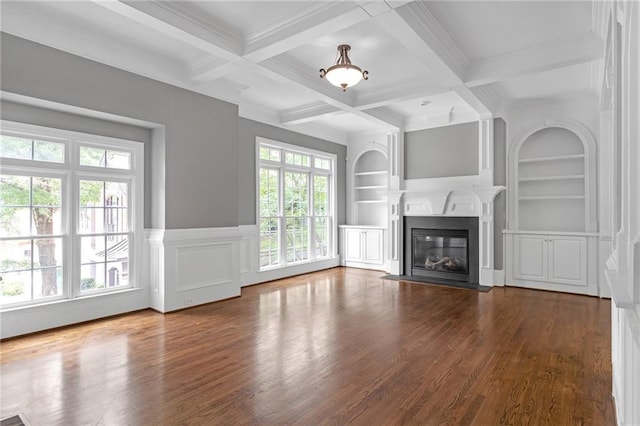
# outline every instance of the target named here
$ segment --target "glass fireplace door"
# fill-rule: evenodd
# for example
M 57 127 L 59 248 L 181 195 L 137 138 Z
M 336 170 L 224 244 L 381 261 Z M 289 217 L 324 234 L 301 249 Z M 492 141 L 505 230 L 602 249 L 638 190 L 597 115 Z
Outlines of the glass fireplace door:
M 414 272 L 424 271 L 425 273 L 432 272 L 437 272 L 449 274 L 461 274 L 468 275 L 468 231 L 464 230 L 443 230 L 421 229 L 412 229 L 412 263 Z

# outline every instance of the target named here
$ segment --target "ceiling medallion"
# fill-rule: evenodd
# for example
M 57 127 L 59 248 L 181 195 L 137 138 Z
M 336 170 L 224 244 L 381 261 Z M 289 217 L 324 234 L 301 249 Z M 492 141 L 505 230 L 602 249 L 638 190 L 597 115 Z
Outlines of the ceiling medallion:
M 335 65 L 331 66 L 326 71 L 324 68 L 320 69 L 320 78 L 326 77 L 329 82 L 335 86 L 340 87 L 346 92 L 347 87 L 351 87 L 357 84 L 363 79 L 368 81 L 368 71 L 363 71 L 357 66 L 352 64 L 348 56 L 350 49 L 349 45 L 344 44 L 338 46 L 338 58 Z

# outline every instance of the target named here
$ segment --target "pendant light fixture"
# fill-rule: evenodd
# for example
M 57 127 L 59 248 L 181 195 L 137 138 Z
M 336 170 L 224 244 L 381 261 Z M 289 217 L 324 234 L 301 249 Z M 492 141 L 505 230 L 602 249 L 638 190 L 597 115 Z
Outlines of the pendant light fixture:
M 320 69 L 320 77 L 322 78 L 326 77 L 329 82 L 334 85 L 342 88 L 344 92 L 348 87 L 352 87 L 358 83 L 363 79 L 368 81 L 368 71 L 363 71 L 357 66 L 352 64 L 348 56 L 348 53 L 351 49 L 349 45 L 343 44 L 338 46 L 338 58 L 335 65 L 331 66 L 326 71 L 324 68 Z

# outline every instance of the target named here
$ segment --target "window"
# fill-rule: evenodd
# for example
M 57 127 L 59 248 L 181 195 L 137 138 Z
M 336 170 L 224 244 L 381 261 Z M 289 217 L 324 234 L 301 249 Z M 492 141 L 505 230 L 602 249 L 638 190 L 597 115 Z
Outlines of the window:
M 260 269 L 267 269 L 331 258 L 335 252 L 335 221 L 334 206 L 335 182 L 334 175 L 335 155 L 306 149 L 264 139 L 258 137 L 258 192 L 257 196 L 258 212 Z
M 139 258 L 140 248 L 138 242 L 142 228 L 143 151 L 140 143 L 119 140 L 14 123 L 3 122 L 0 134 L 0 159 L 2 166 L 0 182 L 0 302 L 3 308 L 23 306 L 57 300 L 77 298 L 135 287 L 137 282 L 133 273 L 137 270 L 134 261 Z

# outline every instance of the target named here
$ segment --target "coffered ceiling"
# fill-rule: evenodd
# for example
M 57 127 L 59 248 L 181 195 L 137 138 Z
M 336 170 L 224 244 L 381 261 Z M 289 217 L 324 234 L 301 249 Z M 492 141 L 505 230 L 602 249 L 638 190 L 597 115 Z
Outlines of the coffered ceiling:
M 412 130 L 474 120 L 496 114 L 515 102 L 551 101 L 572 96 L 595 94 L 590 73 L 603 54 L 603 41 L 593 32 L 592 1 L 403 1 L 399 0 L 317 1 L 7 1 L 1 1 L 2 31 L 100 62 L 238 104 L 242 116 L 345 143 L 352 135 L 401 129 Z M 320 78 L 318 70 L 334 64 L 338 44 L 351 44 L 351 61 L 369 72 L 371 77 L 344 92 Z

